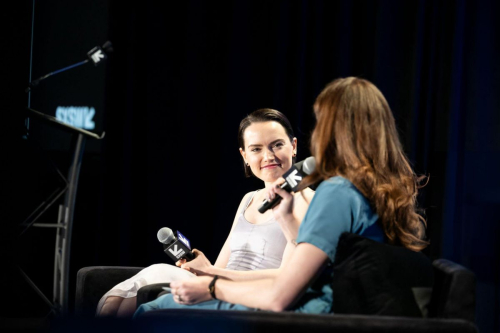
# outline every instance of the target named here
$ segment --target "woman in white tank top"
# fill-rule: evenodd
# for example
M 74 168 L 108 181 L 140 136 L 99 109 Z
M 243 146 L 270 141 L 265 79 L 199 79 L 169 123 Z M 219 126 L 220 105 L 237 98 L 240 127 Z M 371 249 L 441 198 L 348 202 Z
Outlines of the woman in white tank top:
M 196 258 L 189 262 L 181 261 L 176 263 L 178 267 L 166 264 L 158 264 L 147 267 L 131 278 L 115 286 L 102 297 L 97 307 L 96 316 L 117 316 L 124 317 L 131 316 L 136 308 L 137 290 L 145 285 L 194 278 L 198 275 L 214 275 L 233 280 L 249 280 L 270 277 L 278 273 L 282 260 L 290 254 L 300 225 L 280 225 L 274 218 L 271 209 L 263 214 L 258 212 L 259 204 L 266 199 L 267 192 L 258 190 L 246 194 L 241 201 L 230 232 L 214 265 L 212 265 L 201 251 L 194 249 Z M 252 113 L 241 121 L 238 136 L 240 151 L 244 161 L 245 172 L 247 176 L 253 175 L 262 180 L 267 188 L 292 166 L 297 150 L 297 142 L 288 119 L 278 111 L 270 109 L 260 109 Z M 295 205 L 290 213 L 300 222 L 304 216 L 314 192 L 304 190 L 305 194 L 296 195 Z

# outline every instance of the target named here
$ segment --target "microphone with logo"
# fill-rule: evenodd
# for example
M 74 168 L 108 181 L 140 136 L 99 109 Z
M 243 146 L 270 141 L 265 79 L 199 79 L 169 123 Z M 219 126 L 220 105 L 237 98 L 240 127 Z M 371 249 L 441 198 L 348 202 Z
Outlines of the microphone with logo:
M 315 159 L 311 156 L 304 160 L 295 164 L 286 172 L 281 176 L 286 180 L 280 187 L 288 192 L 296 191 L 300 183 L 305 176 L 313 172 L 315 167 Z M 264 213 L 268 210 L 276 206 L 283 198 L 277 194 L 276 196 L 272 201 L 264 200 L 258 210 L 260 213 Z
M 98 46 L 95 47 L 87 53 L 87 59 L 52 72 L 45 75 L 37 79 L 30 82 L 28 86 L 25 90 L 25 92 L 29 92 L 42 81 L 52 76 L 63 72 L 68 70 L 85 64 L 90 62 L 96 66 L 104 62 L 108 58 L 108 54 L 113 53 L 113 47 L 111 41 L 106 41 L 102 47 Z
M 177 233 L 178 237 L 176 238 L 170 228 L 165 227 L 158 230 L 157 237 L 159 242 L 163 244 L 164 251 L 170 258 L 176 262 L 181 259 L 185 259 L 188 261 L 192 260 L 196 257 L 191 251 L 190 243 L 178 230 Z

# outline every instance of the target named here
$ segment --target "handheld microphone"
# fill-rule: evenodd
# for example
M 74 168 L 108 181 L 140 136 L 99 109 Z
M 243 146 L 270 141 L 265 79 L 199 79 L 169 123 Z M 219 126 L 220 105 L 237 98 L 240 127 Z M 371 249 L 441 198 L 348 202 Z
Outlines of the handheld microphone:
M 294 164 L 295 168 L 296 167 L 306 175 L 310 175 L 315 169 L 316 164 L 315 159 L 313 156 L 311 156 L 307 158 L 306 159 Z
M 159 242 L 163 244 L 164 251 L 172 260 L 177 261 L 181 259 L 185 259 L 189 261 L 194 259 L 195 255 L 191 251 L 189 242 L 183 235 L 178 232 L 178 238 L 176 238 L 170 228 L 165 227 L 158 230 L 157 237 Z
M 312 156 L 294 165 L 282 176 L 285 180 L 285 181 L 280 187 L 288 192 L 296 191 L 300 183 L 305 176 L 313 171 L 315 166 L 315 160 Z M 276 206 L 283 198 L 277 194 L 276 196 L 272 201 L 264 200 L 260 207 L 258 209 L 259 212 L 263 214 L 268 210 Z M 302 171 L 298 170 L 301 169 Z

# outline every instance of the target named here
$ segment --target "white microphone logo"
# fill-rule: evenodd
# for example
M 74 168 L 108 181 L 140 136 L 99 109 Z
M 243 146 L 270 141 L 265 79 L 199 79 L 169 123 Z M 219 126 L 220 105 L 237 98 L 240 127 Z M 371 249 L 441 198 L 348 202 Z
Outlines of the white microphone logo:
M 299 174 L 298 176 L 298 171 L 299 170 L 295 169 L 287 176 L 286 180 L 289 185 L 293 188 L 295 188 L 297 185 L 302 179 L 302 178 Z
M 105 56 L 101 50 L 98 50 L 98 51 L 91 55 L 91 57 L 93 61 L 95 64 L 99 63 L 102 58 L 103 60 Z

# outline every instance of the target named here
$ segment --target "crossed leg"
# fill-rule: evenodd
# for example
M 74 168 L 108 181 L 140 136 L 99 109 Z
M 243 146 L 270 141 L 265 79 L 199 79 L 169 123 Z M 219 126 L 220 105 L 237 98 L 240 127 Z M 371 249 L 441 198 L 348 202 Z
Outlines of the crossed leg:
M 98 316 L 103 317 L 131 317 L 136 310 L 137 304 L 137 297 L 125 298 L 117 296 L 111 296 L 106 299 L 103 305 L 98 315 Z

